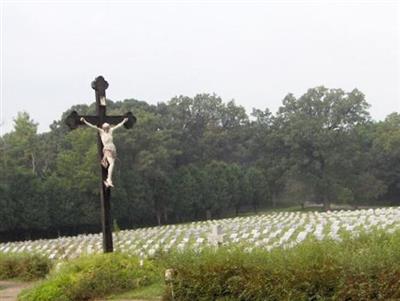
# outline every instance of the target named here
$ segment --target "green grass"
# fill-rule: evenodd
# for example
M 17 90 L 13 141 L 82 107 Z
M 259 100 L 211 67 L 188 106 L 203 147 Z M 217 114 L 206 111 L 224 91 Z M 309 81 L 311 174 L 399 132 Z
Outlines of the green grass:
M 160 300 L 165 290 L 165 284 L 161 281 L 151 284 L 151 285 L 138 288 L 121 294 L 111 295 L 106 298 L 112 300 L 125 299 L 129 299 L 154 300 Z

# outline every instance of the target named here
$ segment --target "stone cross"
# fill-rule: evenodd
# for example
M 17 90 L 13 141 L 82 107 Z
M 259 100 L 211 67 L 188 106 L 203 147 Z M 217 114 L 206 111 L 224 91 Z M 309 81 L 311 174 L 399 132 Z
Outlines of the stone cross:
M 106 122 L 111 125 L 116 125 L 125 119 L 123 118 L 128 118 L 128 121 L 124 123 L 124 127 L 128 129 L 134 125 L 136 121 L 136 117 L 130 112 L 129 112 L 122 116 L 106 116 L 106 98 L 105 91 L 108 87 L 108 82 L 101 76 L 99 76 L 90 84 L 95 91 L 96 101 L 96 116 L 80 115 L 75 111 L 71 112 L 65 121 L 70 129 L 74 129 L 81 125 L 85 125 L 81 120 L 82 116 L 88 122 L 101 128 L 102 124 Z M 109 252 L 113 252 L 112 229 L 110 198 L 110 187 L 106 187 L 104 183 L 107 177 L 107 168 L 100 164 L 99 163 L 101 169 L 100 189 L 101 217 L 103 237 L 103 249 L 104 253 Z M 99 162 L 100 163 L 103 156 L 103 146 L 99 133 L 98 136 L 98 150 Z
M 213 224 L 211 227 L 211 232 L 208 236 L 208 240 L 211 245 L 217 247 L 222 245 L 224 237 L 223 229 L 221 225 L 219 225 Z

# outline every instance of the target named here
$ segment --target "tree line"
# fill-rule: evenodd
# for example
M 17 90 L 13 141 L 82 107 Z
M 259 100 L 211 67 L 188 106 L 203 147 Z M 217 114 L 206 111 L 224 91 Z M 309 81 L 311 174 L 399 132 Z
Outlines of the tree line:
M 193 97 L 180 96 L 154 105 L 133 99 L 113 102 L 107 99 L 108 115 L 119 115 L 131 110 L 139 120 L 133 129 L 116 131 L 114 138 L 118 153 L 112 198 L 113 217 L 120 228 L 128 228 L 233 216 L 245 211 L 258 211 L 262 209 L 310 202 L 320 204 L 328 211 L 332 203 L 347 204 L 357 207 L 363 205 L 399 205 L 400 186 L 400 114 L 392 113 L 382 121 L 372 121 L 364 94 L 356 89 L 349 92 L 317 86 L 298 98 L 288 93 L 275 115 L 268 109 L 254 109 L 249 116 L 244 108 L 233 101 L 225 102 L 215 94 L 200 94 Z M 99 167 L 95 131 L 85 127 L 70 132 L 63 121 L 73 109 L 82 114 L 95 114 L 95 103 L 88 105 L 77 105 L 64 112 L 59 120 L 53 122 L 49 132 L 37 133 L 37 125 L 26 112 L 21 112 L 14 120 L 14 129 L 0 137 L 0 221 L 0 236 L 1 240 L 22 239 L 99 231 Z

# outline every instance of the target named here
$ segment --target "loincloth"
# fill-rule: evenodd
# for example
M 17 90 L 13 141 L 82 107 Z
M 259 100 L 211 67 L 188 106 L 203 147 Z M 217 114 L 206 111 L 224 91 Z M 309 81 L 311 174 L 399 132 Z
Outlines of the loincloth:
M 117 154 L 115 145 L 111 144 L 109 145 L 107 145 L 103 147 L 103 154 L 106 155 L 106 152 L 112 156 L 114 158 L 116 158 Z

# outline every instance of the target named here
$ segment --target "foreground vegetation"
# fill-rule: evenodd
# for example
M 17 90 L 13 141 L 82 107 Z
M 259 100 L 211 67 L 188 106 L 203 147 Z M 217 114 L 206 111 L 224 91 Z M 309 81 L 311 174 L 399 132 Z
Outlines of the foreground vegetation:
M 259 250 L 254 250 L 250 253 L 243 252 L 243 248 L 223 250 L 216 252 L 206 252 L 199 254 L 188 253 L 171 258 L 170 264 L 177 271 L 174 283 L 174 292 L 177 300 L 245 300 L 384 300 L 400 298 L 400 255 L 398 251 L 400 247 L 400 232 L 391 235 L 381 232 L 377 232 L 372 235 L 363 234 L 356 239 L 347 239 L 340 243 L 332 241 L 316 242 L 310 240 L 291 249 L 285 250 L 274 250 L 269 253 Z
M 160 282 L 162 273 L 154 261 L 146 261 L 140 266 L 139 259 L 116 253 L 112 254 L 103 254 L 90 257 L 80 258 L 62 265 L 51 273 L 47 279 L 40 283 L 33 289 L 21 294 L 20 300 L 45 301 L 86 300 L 92 300 L 96 298 L 149 285 L 156 282 Z
M 400 298 L 400 231 L 391 234 L 379 231 L 368 234 L 364 233 L 355 238 L 347 237 L 341 242 L 331 240 L 317 241 L 310 239 L 299 245 L 289 249 L 278 249 L 267 252 L 261 249 L 249 249 L 244 245 L 233 248 L 206 249 L 198 252 L 188 251 L 171 254 L 159 254 L 155 257 L 144 261 L 142 266 L 137 258 L 117 253 L 97 255 L 68 262 L 51 272 L 49 276 L 35 287 L 22 293 L 18 299 L 22 301 L 44 301 L 91 300 L 127 291 L 126 296 L 138 296 L 144 292 L 149 298 L 158 296 L 163 289 L 164 300 L 286 300 L 384 300 Z M 174 269 L 173 281 L 164 284 L 163 275 L 166 268 Z
M 300 98 L 288 93 L 277 112 L 272 113 L 266 108 L 255 109 L 251 114 L 233 101 L 225 102 L 216 95 L 200 94 L 193 97 L 180 96 L 154 105 L 132 99 L 116 102 L 108 101 L 107 110 L 110 115 L 132 111 L 139 120 L 132 130 L 122 130 L 114 135 L 119 159 L 114 177 L 116 186 L 113 192 L 113 216 L 121 229 L 222 217 L 268 208 L 302 204 L 306 201 L 322 204 L 328 209 L 331 203 L 353 205 L 398 205 L 400 173 L 400 115 L 394 112 L 383 121 L 373 121 L 369 115 L 367 98 L 358 90 L 347 91 L 319 87 L 307 90 Z M 72 109 L 84 115 L 94 113 L 95 105 L 74 105 L 52 124 L 50 132 L 37 134 L 37 125 L 26 112 L 16 117 L 14 130 L 0 137 L 0 221 L 0 241 L 52 237 L 99 231 L 98 166 L 96 136 L 92 129 L 82 128 L 71 132 L 63 122 Z
M 22 253 L 16 254 L 8 254 L 0 253 L 0 280 L 12 279 L 16 279 L 28 281 L 34 280 L 42 278 L 48 274 L 53 264 L 51 260 L 46 257 L 35 254 Z

